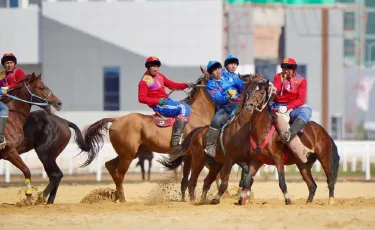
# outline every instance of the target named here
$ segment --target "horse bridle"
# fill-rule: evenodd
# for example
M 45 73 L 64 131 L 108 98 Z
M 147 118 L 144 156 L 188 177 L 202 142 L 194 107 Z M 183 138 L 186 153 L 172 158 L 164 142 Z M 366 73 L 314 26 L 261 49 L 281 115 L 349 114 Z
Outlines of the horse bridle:
M 30 104 L 40 106 L 50 106 L 50 105 L 47 100 L 51 95 L 52 93 L 51 89 L 50 91 L 46 97 L 44 98 L 41 97 L 32 93 L 26 83 L 27 82 L 24 82 L 24 86 L 27 90 L 30 95 L 30 100 L 28 101 L 24 100 L 12 95 L 6 94 L 6 96 L 15 100 L 21 101 Z M 34 102 L 33 103 L 33 99 L 34 97 L 39 99 L 43 101 L 44 101 L 44 103 Z
M 268 101 L 269 103 L 271 97 L 269 96 L 267 100 L 265 100 L 265 99 L 268 93 L 270 96 L 273 90 L 274 92 L 274 88 L 272 87 L 271 92 L 266 92 L 261 99 L 258 98 L 255 93 L 258 89 L 255 88 L 255 91 L 251 94 L 248 93 L 248 91 L 252 90 L 253 87 L 259 87 L 258 84 L 263 82 L 266 80 L 262 79 L 250 85 L 246 91 L 246 102 L 245 102 L 246 110 L 251 114 L 252 114 L 254 107 L 256 111 L 260 112 L 268 105 Z M 256 100 L 256 104 L 250 103 L 247 102 L 251 97 L 254 97 Z M 257 108 L 260 106 L 258 105 L 262 105 L 261 108 Z M 263 103 L 263 105 L 261 104 Z

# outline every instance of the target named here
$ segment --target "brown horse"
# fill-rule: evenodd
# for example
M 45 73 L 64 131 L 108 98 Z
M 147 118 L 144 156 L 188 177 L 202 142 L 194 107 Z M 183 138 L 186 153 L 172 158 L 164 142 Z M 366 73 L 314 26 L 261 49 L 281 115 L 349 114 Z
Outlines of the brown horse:
M 7 98 L 3 99 L 9 108 L 9 120 L 6 127 L 5 134 L 6 140 L 9 141 L 6 147 L 0 151 L 0 159 L 4 159 L 10 162 L 23 172 L 25 179 L 25 187 L 26 185 L 25 193 L 28 199 L 30 199 L 32 194 L 31 175 L 29 168 L 25 164 L 19 155 L 18 147 L 20 146 L 24 139 L 23 128 L 29 115 L 32 104 L 42 107 L 53 105 L 57 110 L 61 110 L 62 103 L 43 82 L 40 75 L 36 76 L 34 73 L 30 75 L 27 75 L 23 81 L 16 85 L 13 89 L 8 91 Z
M 273 132 L 275 129 L 273 115 L 270 109 L 260 111 L 256 109 L 260 106 L 269 105 L 265 100 L 260 99 L 264 93 L 268 92 L 268 83 L 261 83 L 259 89 L 250 89 L 247 93 L 246 105 L 252 116 L 250 128 L 252 129 L 251 136 L 255 143 L 259 146 L 263 144 L 269 134 L 271 138 L 263 150 L 252 147 L 250 151 L 252 158 L 248 175 L 244 186 L 245 190 L 248 185 L 250 189 L 253 183 L 253 178 L 262 164 L 276 165 L 278 172 L 280 188 L 283 192 L 286 204 L 291 204 L 291 200 L 287 191 L 287 187 L 285 181 L 284 165 L 291 165 L 296 164 L 299 169 L 300 173 L 307 185 L 309 190 L 309 194 L 306 203 L 312 202 L 317 188 L 317 186 L 312 176 L 311 169 L 316 160 L 320 162 L 326 174 L 329 191 L 329 203 L 334 205 L 334 191 L 338 173 L 340 156 L 339 158 L 337 147 L 333 140 L 322 126 L 312 121 L 308 122 L 304 129 L 303 133 L 300 137 L 303 144 L 309 148 L 316 151 L 308 157 L 308 162 L 304 164 L 297 160 L 293 153 L 292 155 L 287 146 L 282 143 L 277 132 Z M 219 189 L 222 191 L 225 187 Z
M 167 127 L 159 127 L 155 124 L 154 117 L 137 113 L 132 113 L 119 118 L 105 118 L 93 124 L 86 130 L 85 137 L 85 142 L 89 145 L 92 150 L 88 154 L 88 158 L 84 165 L 89 165 L 97 155 L 102 146 L 104 134 L 103 131 L 106 130 L 107 123 L 112 122 L 109 131 L 110 141 L 118 156 L 104 164 L 112 177 L 116 187 L 116 191 L 113 198 L 115 200 L 119 199 L 123 203 L 125 200 L 122 184 L 126 173 L 130 164 L 144 148 L 155 152 L 164 153 L 171 152 L 170 139 L 172 132 L 171 126 Z M 191 114 L 190 121 L 184 131 L 184 137 L 194 128 L 209 124 L 214 114 L 214 104 L 204 87 L 209 77 L 207 72 L 201 68 L 201 70 L 204 76 L 198 79 L 194 87 L 188 96 L 184 101 L 191 105 Z
M 208 126 L 198 128 L 192 131 L 185 139 L 181 147 L 174 150 L 174 154 L 180 156 L 180 157 L 171 162 L 165 159 L 160 161 L 158 161 L 168 168 L 172 169 L 179 166 L 183 157 L 191 156 L 192 160 L 192 171 L 188 186 L 189 190 L 190 200 L 195 201 L 195 190 L 198 178 L 202 170 L 205 165 L 209 168 L 209 172 L 204 182 L 202 198 L 202 202 L 205 201 L 207 193 L 212 183 L 222 168 L 221 175 L 222 182 L 220 185 L 221 188 L 224 184 L 228 185 L 229 175 L 225 175 L 226 170 L 231 170 L 232 166 L 236 163 L 242 168 L 250 163 L 250 158 L 247 153 L 248 153 L 250 146 L 248 139 L 250 132 L 248 125 L 250 120 L 250 116 L 240 105 L 235 116 L 228 125 L 226 125 L 225 131 L 222 137 L 224 141 L 225 154 L 219 143 L 217 146 L 216 151 L 217 154 L 214 161 L 204 153 L 206 135 L 208 131 Z M 263 78 L 261 75 L 255 75 L 245 86 L 251 85 L 256 86 L 253 82 Z M 225 166 L 222 170 L 223 163 L 225 163 Z
M 43 198 L 48 198 L 47 204 L 53 204 L 55 199 L 58 188 L 63 175 L 63 174 L 59 167 L 56 163 L 56 159 L 69 143 L 71 136 L 70 127 L 75 131 L 75 142 L 82 151 L 90 151 L 89 147 L 85 143 L 83 137 L 79 128 L 73 123 L 49 112 L 44 110 L 32 111 L 27 119 L 26 123 L 23 128 L 24 134 L 24 140 L 17 148 L 18 153 L 21 154 L 34 149 L 43 165 L 46 172 L 49 178 L 49 183 L 43 192 Z

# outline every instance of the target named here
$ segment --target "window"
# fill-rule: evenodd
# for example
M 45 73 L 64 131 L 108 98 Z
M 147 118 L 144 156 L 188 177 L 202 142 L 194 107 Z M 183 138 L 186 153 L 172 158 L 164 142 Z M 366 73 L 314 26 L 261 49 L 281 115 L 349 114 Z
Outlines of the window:
M 368 39 L 369 40 L 366 40 L 365 53 L 365 57 L 366 63 L 367 61 L 370 65 L 373 62 L 375 62 L 375 40 L 373 39 Z
M 375 36 L 375 12 L 368 12 L 367 24 L 367 28 L 366 33 L 369 34 L 374 34 Z
M 355 30 L 355 13 L 353 12 L 344 12 L 344 30 L 347 31 L 351 31 Z
M 120 67 L 104 67 L 104 85 L 104 110 L 111 111 L 116 111 L 120 110 Z
M 365 6 L 367 7 L 371 7 L 375 8 L 375 1 L 373 0 L 365 0 Z
M 9 6 L 12 7 L 18 7 L 18 0 L 10 0 L 9 2 Z
M 345 39 L 344 42 L 344 56 L 355 56 L 355 41 L 353 41 L 349 39 Z

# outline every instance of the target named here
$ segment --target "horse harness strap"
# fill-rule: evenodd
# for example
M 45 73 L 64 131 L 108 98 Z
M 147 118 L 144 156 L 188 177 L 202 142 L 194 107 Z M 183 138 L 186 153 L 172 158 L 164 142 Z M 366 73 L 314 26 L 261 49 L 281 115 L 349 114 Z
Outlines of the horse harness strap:
M 262 151 L 269 142 L 271 139 L 276 129 L 274 124 L 273 126 L 272 124 L 271 129 L 263 143 L 259 146 L 256 144 L 251 134 L 250 135 L 250 142 L 252 146 L 258 154 L 262 154 Z

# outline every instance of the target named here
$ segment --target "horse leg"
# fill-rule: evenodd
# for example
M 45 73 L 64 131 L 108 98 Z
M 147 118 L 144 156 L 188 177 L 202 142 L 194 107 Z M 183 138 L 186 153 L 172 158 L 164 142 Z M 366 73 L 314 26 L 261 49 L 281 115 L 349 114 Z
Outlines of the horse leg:
M 152 164 L 152 159 L 149 159 L 149 165 L 148 172 L 148 176 L 147 180 L 150 180 L 150 176 Z
M 142 175 L 142 179 L 144 182 L 145 178 L 145 171 L 144 164 L 144 160 L 142 160 L 144 159 L 140 160 L 140 164 Z
M 185 197 L 186 191 L 188 187 L 189 181 L 189 176 L 191 167 L 191 163 L 192 159 L 191 157 L 184 157 L 183 162 L 184 160 L 183 169 L 183 176 L 181 182 L 181 192 L 182 198 L 181 196 L 181 201 L 185 201 Z
M 218 204 L 220 203 L 220 199 L 228 187 L 229 177 L 231 170 L 233 166 L 232 160 L 229 161 L 229 162 L 224 165 L 224 167 L 223 168 L 221 164 L 221 168 L 219 170 L 221 175 L 222 175 L 222 182 L 219 189 L 217 194 L 213 200 L 212 201 L 213 204 Z M 220 170 L 221 169 L 221 172 Z M 211 170 L 210 171 L 211 173 Z M 208 179 L 208 176 L 207 177 Z
M 243 179 L 244 178 L 242 183 L 240 183 L 240 186 L 242 186 L 242 189 L 240 194 L 240 198 L 238 202 L 239 205 L 243 205 L 246 204 L 247 200 L 250 200 L 251 198 L 251 188 L 253 184 L 254 180 L 254 176 L 255 176 L 259 169 L 263 164 L 262 163 L 258 161 L 253 159 L 250 164 L 249 169 L 248 167 L 249 172 L 245 175 L 242 175 Z
M 117 157 L 113 159 L 108 161 L 105 163 L 105 167 L 106 167 L 114 182 L 115 182 L 117 178 L 116 171 L 117 168 L 119 163 L 119 158 L 117 155 Z M 111 195 L 111 197 L 112 201 L 116 202 L 118 198 L 119 200 L 119 195 L 117 191 Z
M 31 177 L 31 173 L 29 169 L 25 164 L 19 155 L 17 151 L 18 150 L 12 149 L 5 155 L 4 159 L 8 160 L 10 162 L 20 170 L 21 170 L 24 175 L 25 179 L 25 195 L 30 202 L 32 193 Z
M 309 195 L 307 199 L 306 203 L 310 203 L 312 202 L 315 195 L 316 189 L 317 189 L 317 185 L 313 179 L 311 169 L 315 161 L 315 158 L 312 162 L 309 158 L 309 161 L 305 164 L 303 164 L 299 162 L 297 162 L 297 166 L 303 179 L 307 185 L 307 186 L 309 190 Z
M 125 202 L 126 201 L 123 188 L 123 181 L 126 173 L 132 161 L 132 159 L 126 158 L 119 158 L 119 163 L 115 174 L 115 178 L 116 190 L 119 197 L 119 201 L 121 202 Z
M 204 181 L 204 182 L 201 199 L 201 203 L 205 203 L 205 202 L 207 199 L 207 194 L 210 188 L 216 177 L 216 176 L 220 171 L 223 165 L 224 164 L 222 164 L 218 162 L 214 162 L 210 167 L 209 172 Z M 212 200 L 211 204 L 218 204 L 220 203 L 220 199 L 216 199 Z M 223 186 L 223 184 L 220 185 Z M 224 184 L 224 181 L 223 182 Z
M 47 203 L 48 204 L 53 204 L 55 199 L 56 195 L 60 182 L 63 177 L 63 174 L 56 162 L 54 158 L 48 158 L 48 154 L 47 156 L 47 160 L 41 153 L 39 155 L 38 153 L 39 159 L 40 159 L 49 178 L 49 183 L 45 189 L 42 194 L 45 199 L 48 195 L 49 197 Z
M 290 205 L 292 203 L 289 195 L 287 191 L 287 186 L 285 180 L 284 164 L 283 159 L 277 159 L 275 162 L 277 168 L 279 179 L 279 186 L 281 190 L 283 193 L 286 205 Z
M 188 185 L 190 200 L 191 202 L 195 200 L 196 196 L 195 195 L 195 191 L 197 183 L 198 178 L 201 172 L 205 165 L 205 162 L 207 158 L 203 152 L 200 156 L 195 156 L 192 160 L 195 162 L 192 162 L 191 175 L 189 180 Z

